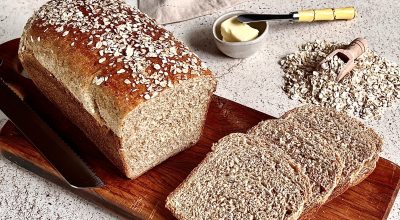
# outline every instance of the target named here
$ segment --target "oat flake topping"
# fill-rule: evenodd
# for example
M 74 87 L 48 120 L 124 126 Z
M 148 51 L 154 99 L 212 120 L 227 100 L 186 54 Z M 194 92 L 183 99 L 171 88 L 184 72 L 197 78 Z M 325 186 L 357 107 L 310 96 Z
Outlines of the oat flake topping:
M 174 38 L 171 33 L 156 24 L 154 20 L 148 17 L 135 8 L 131 7 L 121 0 L 51 0 L 34 14 L 39 22 L 39 26 L 44 28 L 44 33 L 51 27 L 62 37 L 74 37 L 69 45 L 73 47 L 79 44 L 83 44 L 99 53 L 98 63 L 111 68 L 119 66 L 113 72 L 94 77 L 93 83 L 99 86 L 115 75 L 124 74 L 128 76 L 120 82 L 124 85 L 132 84 L 131 92 L 141 91 L 137 87 L 141 85 L 146 87 L 146 91 L 139 95 L 145 99 L 149 99 L 155 96 L 165 88 L 172 87 L 174 78 L 179 82 L 188 78 L 192 75 L 198 75 L 208 68 L 188 48 Z M 78 40 L 77 36 L 86 36 Z

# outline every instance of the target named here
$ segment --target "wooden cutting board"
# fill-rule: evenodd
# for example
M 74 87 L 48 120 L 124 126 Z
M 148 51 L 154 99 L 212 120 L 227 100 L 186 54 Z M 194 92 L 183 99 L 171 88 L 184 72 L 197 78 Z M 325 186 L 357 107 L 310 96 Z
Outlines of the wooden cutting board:
M 205 156 L 210 150 L 211 144 L 228 134 L 234 132 L 244 132 L 262 120 L 272 119 L 273 117 L 231 101 L 217 96 L 213 97 L 208 114 L 202 137 L 197 144 L 162 163 L 135 180 L 130 180 L 123 177 L 117 170 L 74 125 L 63 116 L 35 87 L 29 79 L 20 78 L 21 67 L 16 56 L 18 43 L 18 39 L 0 45 L 0 56 L 4 61 L 0 69 L 1 74 L 7 73 L 8 77 L 21 87 L 27 95 L 26 100 L 33 105 L 42 109 L 40 113 L 56 131 L 64 137 L 69 143 L 74 143 L 76 151 L 105 183 L 105 187 L 92 189 L 75 189 L 67 185 L 47 162 L 21 134 L 10 121 L 0 131 L 0 147 L 3 155 L 10 160 L 33 172 L 66 188 L 86 199 L 127 218 L 160 219 L 174 219 L 170 212 L 164 208 L 166 196 L 171 192 L 184 180 L 189 173 Z M 313 218 L 317 219 L 386 219 L 399 189 L 400 167 L 387 160 L 380 158 L 374 172 L 360 184 L 349 189 L 343 194 L 322 207 Z

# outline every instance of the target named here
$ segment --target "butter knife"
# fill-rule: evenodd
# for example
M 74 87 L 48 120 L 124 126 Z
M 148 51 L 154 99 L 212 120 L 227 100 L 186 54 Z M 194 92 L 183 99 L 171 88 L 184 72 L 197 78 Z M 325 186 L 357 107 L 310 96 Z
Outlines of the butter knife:
M 303 22 L 323 21 L 340 20 L 350 20 L 356 17 L 356 12 L 354 7 L 348 7 L 346 8 L 339 8 L 335 9 L 333 8 L 321 9 L 301 10 L 296 12 L 292 12 L 288 14 L 243 14 L 238 16 L 237 18 L 240 22 L 245 23 L 250 23 L 263 21 L 274 20 L 289 20 Z

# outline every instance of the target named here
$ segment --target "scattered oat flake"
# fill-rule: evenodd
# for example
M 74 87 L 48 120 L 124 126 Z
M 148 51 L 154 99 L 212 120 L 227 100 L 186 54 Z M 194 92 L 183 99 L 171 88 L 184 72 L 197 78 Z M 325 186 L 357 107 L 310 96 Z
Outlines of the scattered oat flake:
M 103 57 L 99 59 L 99 63 L 102 63 L 106 61 L 106 59 L 107 58 Z
M 391 62 L 369 49 L 360 57 L 355 60 L 355 66 L 351 72 L 338 83 L 335 79 L 345 63 L 340 58 L 336 56 L 319 66 L 319 63 L 329 54 L 334 50 L 345 47 L 345 43 L 333 43 L 322 41 L 304 43 L 297 52 L 286 56 L 280 63 L 283 70 L 285 83 L 283 89 L 290 98 L 298 100 L 302 102 L 315 104 L 336 109 L 338 111 L 343 111 L 351 115 L 367 120 L 372 120 L 379 119 L 387 108 L 393 106 L 398 105 L 400 101 L 400 67 L 396 64 Z
M 129 58 L 130 57 L 133 55 L 134 51 L 132 47 L 131 46 L 127 46 L 126 50 L 126 54 Z
M 162 87 L 166 87 L 167 85 L 167 81 L 163 80 L 165 81 L 161 81 L 160 84 Z
M 97 85 L 101 85 L 104 81 L 104 77 L 100 76 L 101 77 L 95 77 L 94 76 L 93 83 Z
M 98 49 L 100 49 L 103 44 L 101 43 L 103 42 L 97 42 L 95 47 Z
M 158 70 L 162 67 L 158 64 L 154 64 L 153 68 L 154 66 L 154 69 Z
M 114 57 L 117 57 L 121 55 L 122 54 L 118 51 L 117 51 L 114 53 Z

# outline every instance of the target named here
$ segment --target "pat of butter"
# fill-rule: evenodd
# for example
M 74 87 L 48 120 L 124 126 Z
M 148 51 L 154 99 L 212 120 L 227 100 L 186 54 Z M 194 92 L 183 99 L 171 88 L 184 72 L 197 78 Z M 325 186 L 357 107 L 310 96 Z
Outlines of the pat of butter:
M 223 38 L 223 41 L 230 42 L 240 42 L 249 41 L 254 39 L 258 37 L 259 32 L 257 29 L 253 28 L 247 24 L 241 22 L 237 20 L 237 16 L 228 19 L 221 23 L 221 34 Z

